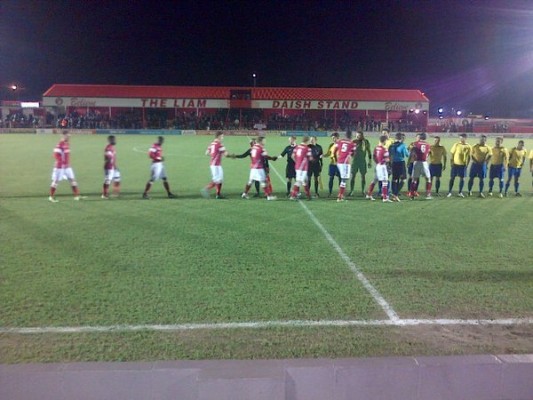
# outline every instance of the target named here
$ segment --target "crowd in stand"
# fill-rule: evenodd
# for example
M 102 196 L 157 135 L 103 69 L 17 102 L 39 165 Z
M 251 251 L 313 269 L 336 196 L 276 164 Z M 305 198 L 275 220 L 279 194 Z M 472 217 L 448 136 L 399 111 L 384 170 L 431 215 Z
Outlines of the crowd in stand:
M 49 113 L 45 116 L 41 117 L 28 116 L 20 112 L 10 114 L 0 120 L 0 127 L 10 128 L 41 127 L 62 127 L 61 123 L 65 119 L 67 129 L 171 129 L 194 130 L 232 130 L 245 129 L 249 130 L 258 129 L 291 131 L 328 131 L 336 129 L 358 131 L 379 132 L 386 127 L 391 131 L 421 131 L 425 128 L 408 119 L 384 122 L 371 116 L 354 117 L 345 112 L 340 112 L 335 116 L 331 115 L 317 116 L 317 113 L 302 113 L 295 115 L 280 113 L 264 114 L 262 110 L 249 109 L 245 110 L 221 109 L 212 114 L 198 113 L 194 111 L 179 111 L 170 119 L 166 110 L 158 110 L 152 109 L 143 111 L 139 109 L 130 109 L 114 115 L 110 117 L 108 113 L 90 110 L 86 113 L 72 112 L 55 116 Z

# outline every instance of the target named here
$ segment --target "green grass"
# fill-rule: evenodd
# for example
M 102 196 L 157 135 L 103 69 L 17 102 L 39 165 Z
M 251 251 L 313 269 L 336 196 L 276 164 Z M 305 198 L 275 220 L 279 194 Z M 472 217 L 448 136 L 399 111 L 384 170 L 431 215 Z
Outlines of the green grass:
M 73 136 L 72 141 L 72 163 L 82 193 L 89 198 L 75 203 L 66 181 L 59 184 L 57 205 L 47 201 L 55 135 L 0 135 L 0 328 L 202 323 L 301 320 L 364 320 L 387 319 L 386 314 L 366 290 L 298 203 L 286 201 L 242 200 L 240 194 L 248 177 L 248 160 L 223 160 L 227 201 L 204 200 L 198 192 L 209 180 L 208 158 L 203 155 L 210 137 L 167 137 L 164 146 L 167 172 L 176 200 L 167 199 L 159 181 L 154 184 L 149 202 L 140 198 L 149 173 L 147 150 L 155 138 L 151 136 L 118 136 L 117 152 L 123 178 L 121 199 L 100 200 L 104 136 Z M 441 198 L 391 204 L 364 201 L 361 197 L 342 204 L 323 198 L 304 203 L 401 318 L 533 318 L 533 277 L 529 236 L 533 219 L 530 173 L 521 177 L 523 198 Z M 449 337 L 440 341 L 427 339 L 440 337 L 443 328 L 427 328 L 426 336 L 417 334 L 417 328 L 376 327 L 354 328 L 287 327 L 252 330 L 240 329 L 167 333 L 156 332 L 80 334 L 0 334 L 0 362 L 119 360 L 145 360 L 186 358 L 336 357 L 351 356 L 429 354 L 456 354 L 485 351 L 518 352 L 533 351 L 532 342 L 516 340 L 516 347 L 494 341 L 494 328 L 484 327 L 479 342 L 457 346 Z M 275 171 L 284 176 L 285 160 L 273 162 L 272 180 L 275 192 L 282 197 L 286 187 Z M 245 137 L 225 137 L 229 152 L 243 153 L 249 145 Z M 286 138 L 268 137 L 267 150 L 276 155 L 286 146 Z M 519 337 L 533 337 L 532 325 L 519 328 Z M 326 148 L 326 137 L 319 142 Z

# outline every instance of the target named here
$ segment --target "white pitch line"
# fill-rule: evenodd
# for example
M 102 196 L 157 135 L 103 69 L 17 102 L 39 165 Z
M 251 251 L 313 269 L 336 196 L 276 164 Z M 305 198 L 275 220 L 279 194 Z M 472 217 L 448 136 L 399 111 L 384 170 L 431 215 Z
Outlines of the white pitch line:
M 209 323 L 162 325 L 155 324 L 131 325 L 91 326 L 67 327 L 52 327 L 0 328 L 0 334 L 45 334 L 49 333 L 60 334 L 68 334 L 114 332 L 136 332 L 141 331 L 164 332 L 174 332 L 198 330 L 237 329 L 261 329 L 287 327 L 291 328 L 300 327 L 377 327 L 381 326 L 402 327 L 431 325 L 436 326 L 500 326 L 533 325 L 533 318 L 511 319 L 436 319 L 358 320 L 298 320 L 276 321 L 266 321 L 226 323 Z
M 400 318 L 391 306 L 370 282 L 349 257 L 326 229 L 302 201 L 297 201 L 308 215 L 313 223 L 318 227 L 327 240 L 340 256 L 364 287 L 381 307 L 391 321 L 399 321 Z M 271 166 L 271 168 L 283 182 L 283 178 L 275 168 Z

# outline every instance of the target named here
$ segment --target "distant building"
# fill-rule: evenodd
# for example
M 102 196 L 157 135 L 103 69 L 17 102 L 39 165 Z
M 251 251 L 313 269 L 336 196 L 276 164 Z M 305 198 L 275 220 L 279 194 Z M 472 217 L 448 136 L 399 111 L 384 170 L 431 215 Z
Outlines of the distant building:
M 303 88 L 233 87 L 130 86 L 108 85 L 81 85 L 55 84 L 43 94 L 42 105 L 54 115 L 69 115 L 94 121 L 102 125 L 129 124 L 137 128 L 159 128 L 174 127 L 192 129 L 251 129 L 259 127 L 273 130 L 312 130 L 347 129 L 378 130 L 387 127 L 397 130 L 426 130 L 428 119 L 429 101 L 420 90 L 394 89 Z

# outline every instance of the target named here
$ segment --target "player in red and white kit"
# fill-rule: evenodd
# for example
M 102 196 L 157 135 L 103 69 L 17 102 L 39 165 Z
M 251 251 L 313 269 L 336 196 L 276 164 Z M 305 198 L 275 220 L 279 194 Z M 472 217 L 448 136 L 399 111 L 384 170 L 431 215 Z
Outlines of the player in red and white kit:
M 162 148 L 162 144 L 164 143 L 164 136 L 159 136 L 157 142 L 153 144 L 148 153 L 149 156 L 152 161 L 151 168 L 151 173 L 150 178 L 145 187 L 142 197 L 144 199 L 149 199 L 148 193 L 152 186 L 154 181 L 161 179 L 163 181 L 163 185 L 166 191 L 169 198 L 177 198 L 170 190 L 169 184 L 167 178 L 163 162 L 164 160 Z
M 336 147 L 337 168 L 338 168 L 341 180 L 338 193 L 337 202 L 341 202 L 345 200 L 344 195 L 345 190 L 346 186 L 346 182 L 350 179 L 351 175 L 351 161 L 356 148 L 356 144 L 352 140 L 352 133 L 350 130 L 346 130 L 345 138 L 338 140 L 336 144 L 337 148 Z
M 264 158 L 275 160 L 276 158 L 268 156 L 266 149 L 264 147 L 265 141 L 265 137 L 258 137 L 255 144 L 252 147 L 250 153 L 251 163 L 249 180 L 245 187 L 245 189 L 241 196 L 242 198 L 247 199 L 249 198 L 248 193 L 254 181 L 258 181 L 264 192 L 267 196 L 267 200 L 276 200 L 276 196 L 272 196 L 271 186 L 267 184 L 267 179 L 264 167 Z
M 108 138 L 108 143 L 104 150 L 104 177 L 103 189 L 101 197 L 103 199 L 109 199 L 109 188 L 112 181 L 113 185 L 113 193 L 118 196 L 120 189 L 120 173 L 117 166 L 116 161 L 116 149 L 115 151 L 116 140 L 115 136 L 111 135 Z
M 375 200 L 372 195 L 375 185 L 380 181 L 382 185 L 382 201 L 386 203 L 391 202 L 388 193 L 388 184 L 389 180 L 388 171 L 388 164 L 390 161 L 389 151 L 386 145 L 388 138 L 386 135 L 380 136 L 380 142 L 374 150 L 373 157 L 375 164 L 375 175 L 374 179 L 370 185 L 365 199 Z
M 223 181 L 223 170 L 221 165 L 222 157 L 225 156 L 229 156 L 222 142 L 224 138 L 223 132 L 219 131 L 215 134 L 215 138 L 208 147 L 205 154 L 210 157 L 210 166 L 212 178 L 211 182 L 200 191 L 205 198 L 209 198 L 209 190 L 216 187 L 216 199 L 226 199 L 221 193 L 221 189 Z
M 293 150 L 291 156 L 294 161 L 296 176 L 294 185 L 290 195 L 290 200 L 296 200 L 301 186 L 303 186 L 308 200 L 312 199 L 311 198 L 308 182 L 308 175 L 309 161 L 312 156 L 312 152 L 309 143 L 310 138 L 308 136 L 304 136 L 301 144 L 297 145 Z
M 49 201 L 55 203 L 59 201 L 55 197 L 56 188 L 59 182 L 63 180 L 68 180 L 71 186 L 74 196 L 74 200 L 80 200 L 81 198 L 73 170 L 70 164 L 70 147 L 69 143 L 70 135 L 68 132 L 63 132 L 61 139 L 54 149 L 54 155 L 55 161 L 51 179 L 52 180 L 50 188 Z
M 427 161 L 431 146 L 425 141 L 426 137 L 426 133 L 420 133 L 418 136 L 418 140 L 412 144 L 411 153 L 411 158 L 413 161 L 413 170 L 411 187 L 408 195 L 411 199 L 415 199 L 415 193 L 417 188 L 420 175 L 423 174 L 426 179 L 426 199 L 432 199 L 431 190 L 432 189 L 431 178 L 428 161 Z

